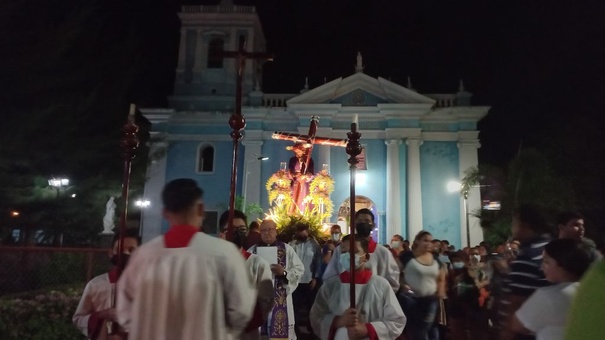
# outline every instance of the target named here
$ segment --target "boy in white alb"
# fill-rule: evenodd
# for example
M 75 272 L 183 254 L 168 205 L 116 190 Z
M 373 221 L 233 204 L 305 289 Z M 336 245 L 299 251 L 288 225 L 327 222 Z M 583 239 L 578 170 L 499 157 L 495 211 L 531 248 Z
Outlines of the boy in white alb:
M 111 305 L 115 291 L 115 284 L 117 280 L 117 258 L 119 234 L 115 234 L 113 241 L 113 249 L 111 255 L 111 261 L 114 266 L 109 272 L 97 276 L 87 283 L 77 308 L 73 316 L 72 321 L 77 328 L 89 339 L 100 340 L 108 339 L 108 325 L 112 322 L 117 322 L 115 308 Z M 127 264 L 130 255 L 141 243 L 137 229 L 130 228 L 126 230 L 123 246 L 123 255 L 125 259 L 124 263 Z M 126 337 L 116 334 L 111 337 L 116 340 Z
M 377 275 L 373 275 L 371 270 L 364 267 L 369 258 L 368 245 L 366 239 L 356 240 L 356 249 L 354 255 L 349 249 L 348 235 L 343 240 L 341 247 L 342 253 L 340 257 L 341 266 L 347 269 L 339 275 L 326 280 L 318 293 L 310 313 L 312 327 L 322 340 L 367 339 L 373 340 L 380 339 L 395 339 L 403 332 L 406 322 L 406 318 L 388 282 L 383 278 Z M 350 256 L 355 256 L 356 269 L 354 274 L 356 299 L 355 309 L 350 309 L 350 284 L 352 277 L 349 268 Z

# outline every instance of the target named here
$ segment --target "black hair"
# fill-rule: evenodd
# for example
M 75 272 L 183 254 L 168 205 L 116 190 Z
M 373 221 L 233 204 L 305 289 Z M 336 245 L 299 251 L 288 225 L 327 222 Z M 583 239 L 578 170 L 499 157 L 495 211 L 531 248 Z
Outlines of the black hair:
M 136 228 L 127 228 L 124 234 L 124 238 L 133 238 L 137 240 L 138 245 L 141 245 L 141 238 L 139 235 L 139 230 Z M 119 239 L 120 236 L 119 231 L 115 233 L 113 237 L 112 244 L 112 248 L 116 243 Z
M 584 219 L 584 217 L 581 213 L 574 211 L 565 211 L 557 215 L 557 219 L 556 221 L 557 225 L 564 225 L 566 224 L 570 221 L 574 219 Z
M 440 242 L 441 244 L 441 240 L 437 239 L 433 239 L 432 242 Z
M 392 237 L 397 238 L 402 242 L 404 241 L 404 240 L 402 236 L 398 234 L 397 234 Z
M 165 210 L 170 212 L 177 213 L 184 212 L 193 206 L 197 200 L 201 199 L 203 195 L 203 191 L 194 180 L 185 178 L 180 178 L 167 183 L 162 191 L 162 200 Z
M 364 238 L 356 238 L 355 241 L 360 243 L 361 247 L 367 255 L 368 252 L 369 254 L 369 241 Z M 349 242 L 351 235 L 349 234 L 343 237 L 341 241 L 342 243 Z
M 546 254 L 557 262 L 557 264 L 567 272 L 571 274 L 578 279 L 581 278 L 590 266 L 592 262 L 590 253 L 582 243 L 582 242 L 572 239 L 557 239 L 550 242 L 545 246 L 544 250 Z
M 450 244 L 448 240 L 443 240 L 440 242 L 444 243 L 449 246 Z
M 548 224 L 547 220 L 542 208 L 538 205 L 534 204 L 523 204 L 515 209 L 514 216 L 518 218 L 520 222 L 521 222 L 529 226 L 532 231 L 539 234 L 546 233 L 550 232 L 550 228 Z
M 355 213 L 355 218 L 356 218 L 361 214 L 367 214 L 371 216 L 372 222 L 373 224 L 375 220 L 375 217 L 371 210 L 366 208 L 363 208 L 359 210 Z
M 220 217 L 219 220 L 219 227 L 222 231 L 223 230 L 227 227 L 229 216 L 229 210 L 223 212 Z M 247 216 L 242 211 L 238 210 L 234 210 L 234 219 L 238 218 L 243 220 L 245 225 L 247 225 Z
M 309 225 L 306 223 L 302 222 L 298 222 L 295 224 L 295 228 L 297 232 L 308 231 L 309 229 Z
M 260 228 L 260 223 L 257 221 L 252 221 L 249 226 L 249 230 L 256 230 Z

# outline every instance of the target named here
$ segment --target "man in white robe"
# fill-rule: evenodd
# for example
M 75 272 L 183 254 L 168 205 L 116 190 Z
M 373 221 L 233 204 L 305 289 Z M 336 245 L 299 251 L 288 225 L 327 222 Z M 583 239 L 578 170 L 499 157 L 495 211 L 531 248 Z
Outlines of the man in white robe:
M 310 314 L 312 327 L 322 340 L 367 339 L 373 340 L 378 339 L 392 340 L 400 336 L 404 329 L 406 322 L 406 318 L 389 283 L 383 278 L 374 274 L 368 269 L 364 265 L 371 256 L 368 252 L 368 242 L 364 239 L 356 240 L 356 247 L 355 258 L 356 268 L 354 277 L 356 298 L 355 309 L 350 309 L 350 283 L 353 279 L 349 269 L 349 241 L 345 239 L 342 246 L 344 248 L 341 258 L 342 265 L 348 268 L 338 276 L 333 277 L 324 282 L 318 293 Z
M 117 289 L 117 316 L 119 323 L 129 331 L 129 339 L 202 339 L 225 340 L 237 339 L 243 331 L 251 318 L 256 300 L 256 291 L 248 278 L 242 255 L 232 243 L 199 232 L 204 217 L 204 206 L 202 200 L 202 191 L 192 179 L 177 179 L 168 183 L 161 194 L 164 205 L 163 214 L 170 224 L 170 229 L 165 235 L 157 237 L 137 250 L 118 282 Z
M 77 308 L 72 318 L 74 324 L 88 339 L 101 340 L 108 339 L 108 325 L 117 321 L 116 317 L 115 308 L 112 304 L 115 291 L 115 284 L 118 278 L 117 262 L 119 234 L 115 234 L 113 241 L 113 249 L 111 253 L 111 261 L 114 266 L 109 272 L 95 277 L 90 281 L 86 285 Z M 141 242 L 138 233 L 138 229 L 131 228 L 126 231 L 123 243 L 123 255 L 125 259 L 124 263 L 127 264 L 129 256 L 135 249 L 139 247 Z M 125 339 L 125 335 L 121 334 L 114 334 L 110 339 Z
M 258 294 L 253 316 L 246 327 L 244 332 L 241 337 L 241 340 L 260 340 L 260 328 L 267 320 L 268 314 L 271 310 L 273 306 L 273 298 L 274 294 L 272 274 L 270 264 L 260 257 L 245 250 L 242 246 L 246 243 L 247 237 L 247 217 L 242 211 L 234 210 L 233 227 L 235 232 L 228 238 L 241 252 L 246 261 L 246 269 L 253 284 L 257 288 Z M 221 237 L 227 237 L 227 229 L 228 225 L 229 211 L 225 211 L 219 218 L 219 226 L 222 230 Z
M 368 209 L 360 209 L 356 214 L 355 222 L 356 224 L 356 237 L 363 238 L 368 241 L 369 252 L 371 255 L 369 261 L 366 262 L 366 268 L 371 269 L 373 273 L 384 278 L 388 281 L 394 292 L 398 291 L 400 286 L 399 281 L 400 269 L 393 255 L 387 248 L 376 243 L 370 236 L 372 230 L 374 225 L 374 214 Z M 340 248 L 336 248 L 330 261 L 324 272 L 323 279 L 325 281 L 330 278 L 338 275 L 345 270 L 340 264 Z
M 296 340 L 295 325 L 295 318 L 292 299 L 292 294 L 297 287 L 298 283 L 304 272 L 304 266 L 294 249 L 287 244 L 277 240 L 277 227 L 274 221 L 270 220 L 264 220 L 261 224 L 260 228 L 261 234 L 261 244 L 252 247 L 247 251 L 256 254 L 259 247 L 277 247 L 277 263 L 271 263 L 271 269 L 273 274 L 274 286 L 274 301 L 273 308 L 269 316 L 267 331 L 268 339 L 287 339 Z

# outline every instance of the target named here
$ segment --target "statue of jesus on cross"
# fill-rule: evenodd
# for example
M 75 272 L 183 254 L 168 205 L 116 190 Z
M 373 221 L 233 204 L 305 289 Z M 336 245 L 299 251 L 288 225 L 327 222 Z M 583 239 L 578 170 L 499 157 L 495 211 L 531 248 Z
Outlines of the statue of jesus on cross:
M 313 177 L 314 173 L 314 165 L 311 156 L 314 145 L 322 145 L 346 147 L 347 139 L 335 139 L 316 136 L 316 133 L 319 119 L 315 116 L 312 116 L 308 134 L 304 135 L 294 133 L 274 132 L 272 136 L 273 139 L 295 141 L 294 146 L 288 147 L 288 150 L 292 150 L 296 155 L 290 159 L 289 165 L 289 169 L 293 179 L 293 193 L 292 198 L 294 203 L 290 209 L 291 214 L 298 212 L 303 213 L 307 207 L 307 203 L 303 201 L 308 194 L 309 183 Z

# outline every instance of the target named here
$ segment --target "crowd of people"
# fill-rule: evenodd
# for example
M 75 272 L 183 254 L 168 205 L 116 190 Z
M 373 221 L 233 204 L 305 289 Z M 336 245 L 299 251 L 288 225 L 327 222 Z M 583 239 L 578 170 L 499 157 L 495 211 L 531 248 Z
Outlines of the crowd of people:
M 116 269 L 93 279 L 87 285 L 73 319 L 74 324 L 90 339 L 404 339 L 412 340 L 463 339 L 602 339 L 605 335 L 605 262 L 593 242 L 584 236 L 584 218 L 579 213 L 561 213 L 557 222 L 557 234 L 553 235 L 545 216 L 537 206 L 523 204 L 514 213 L 510 241 L 492 248 L 485 243 L 457 250 L 446 240 L 439 240 L 427 231 L 421 231 L 410 241 L 394 234 L 389 245 L 379 245 L 370 237 L 375 221 L 371 210 L 361 208 L 355 215 L 355 247 L 337 224 L 332 226 L 328 240 L 311 238 L 308 224 L 298 224 L 293 240 L 280 240 L 276 223 L 269 219 L 248 224 L 247 216 L 238 210 L 233 213 L 232 229 L 228 229 L 228 211 L 219 218 L 221 232 L 218 238 L 199 231 L 204 217 L 203 192 L 192 179 L 178 179 L 168 183 L 162 193 L 164 218 L 171 224 L 168 232 L 141 246 L 136 232 L 128 231 L 123 245 L 127 266 L 118 280 Z M 112 254 L 112 262 L 117 263 L 117 237 Z M 265 255 L 271 251 L 277 255 L 270 259 Z

